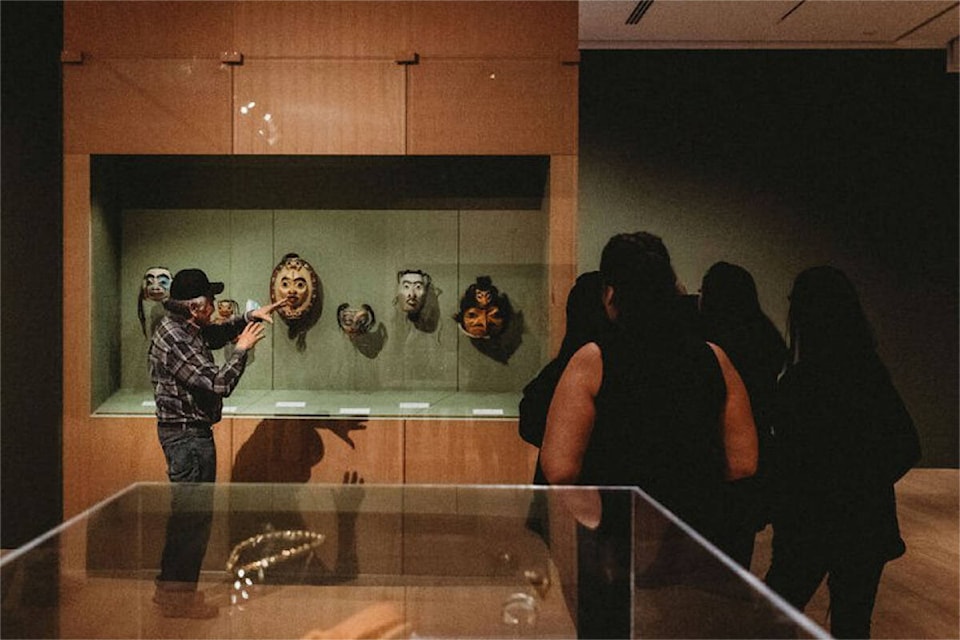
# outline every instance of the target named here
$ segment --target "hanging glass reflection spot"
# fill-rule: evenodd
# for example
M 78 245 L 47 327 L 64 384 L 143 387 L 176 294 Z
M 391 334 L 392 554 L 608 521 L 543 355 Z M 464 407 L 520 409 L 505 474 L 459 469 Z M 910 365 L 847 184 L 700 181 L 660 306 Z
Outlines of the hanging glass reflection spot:
M 539 604 L 535 598 L 528 593 L 517 592 L 508 597 L 504 602 L 502 608 L 502 615 L 501 619 L 504 624 L 513 627 L 526 628 L 535 626 L 538 620 L 539 608 Z

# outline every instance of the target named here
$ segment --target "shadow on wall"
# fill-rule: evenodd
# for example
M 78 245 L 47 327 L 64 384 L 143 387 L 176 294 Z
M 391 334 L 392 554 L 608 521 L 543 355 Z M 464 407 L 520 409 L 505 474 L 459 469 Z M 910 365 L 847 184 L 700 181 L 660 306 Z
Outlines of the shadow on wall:
M 241 446 L 234 461 L 230 482 L 257 483 L 305 483 L 309 481 L 312 467 L 320 462 L 324 455 L 323 442 L 313 421 L 292 419 L 263 421 L 258 424 L 250 438 Z
M 243 545 L 250 546 L 256 556 L 267 557 L 283 553 L 284 545 L 290 546 L 282 537 L 287 532 L 323 531 L 329 540 L 336 531 L 336 556 L 327 559 L 323 548 L 300 559 L 275 563 L 267 571 L 261 571 L 258 582 L 261 586 L 273 584 L 325 584 L 341 582 L 355 577 L 358 570 L 356 528 L 358 509 L 364 497 L 363 480 L 356 471 L 346 471 L 343 477 L 343 485 L 332 490 L 333 511 L 322 514 L 312 513 L 309 523 L 304 512 L 294 504 L 278 505 L 268 502 L 261 508 L 231 509 L 229 517 L 229 540 L 234 550 Z M 258 424 L 250 438 L 240 448 L 234 461 L 231 483 L 263 483 L 306 484 L 310 481 L 312 468 L 324 459 L 324 447 L 316 421 L 290 419 L 286 420 L 265 420 Z M 350 431 L 366 429 L 366 423 L 346 420 L 323 421 L 323 427 L 355 449 Z M 270 534 L 281 536 L 277 541 L 269 541 Z

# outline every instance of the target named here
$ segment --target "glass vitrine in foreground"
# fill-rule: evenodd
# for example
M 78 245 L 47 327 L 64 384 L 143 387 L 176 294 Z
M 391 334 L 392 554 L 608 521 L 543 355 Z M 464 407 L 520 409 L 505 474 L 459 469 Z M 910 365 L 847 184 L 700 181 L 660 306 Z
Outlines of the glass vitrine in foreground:
M 623 637 L 744 638 L 816 638 L 828 635 L 773 594 L 751 575 L 737 567 L 638 490 L 516 486 L 364 485 L 348 473 L 344 485 L 248 484 L 181 485 L 137 483 L 2 559 L 2 637 L 49 638 L 572 638 L 607 631 Z M 198 519 L 210 525 L 199 585 L 207 602 L 218 607 L 210 619 L 170 618 L 152 601 L 169 522 L 176 531 Z

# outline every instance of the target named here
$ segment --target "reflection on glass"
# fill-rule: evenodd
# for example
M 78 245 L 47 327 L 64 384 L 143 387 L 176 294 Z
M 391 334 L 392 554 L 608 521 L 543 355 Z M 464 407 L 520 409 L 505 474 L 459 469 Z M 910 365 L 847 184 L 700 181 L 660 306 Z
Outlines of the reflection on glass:
M 180 489 L 165 483 L 138 483 L 45 536 L 1 558 L 3 584 L 2 637 L 193 637 L 202 638 L 319 637 L 372 637 L 423 638 L 582 637 L 616 623 L 619 637 L 819 638 L 828 636 L 639 491 L 626 489 L 477 486 L 363 485 L 357 472 L 346 474 L 343 485 L 239 482 L 214 485 L 212 530 L 199 585 L 209 601 L 230 611 L 211 620 L 191 621 L 164 619 L 151 599 L 171 490 Z M 597 526 L 582 525 L 566 505 L 584 504 L 581 493 L 598 492 L 602 511 Z M 529 507 L 535 496 L 547 506 L 531 515 Z
M 533 626 L 537 623 L 538 606 L 534 597 L 524 593 L 514 593 L 504 602 L 502 610 L 502 621 L 506 624 L 511 626 L 526 627 Z

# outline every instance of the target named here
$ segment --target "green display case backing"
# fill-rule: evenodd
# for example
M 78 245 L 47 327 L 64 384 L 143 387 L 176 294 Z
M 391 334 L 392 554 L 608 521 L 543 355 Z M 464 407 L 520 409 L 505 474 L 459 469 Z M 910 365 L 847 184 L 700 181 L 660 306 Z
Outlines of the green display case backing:
M 137 315 L 142 274 L 150 267 L 200 268 L 227 286 L 218 299 L 232 298 L 244 309 L 250 302 L 269 304 L 271 273 L 283 256 L 294 252 L 313 266 L 319 277 L 322 312 L 299 344 L 280 316 L 251 354 L 239 388 L 225 402 L 226 415 L 515 417 L 521 389 L 548 360 L 548 310 L 547 217 L 544 194 L 548 157 L 478 158 L 282 158 L 97 156 L 92 167 L 93 332 L 92 405 L 96 414 L 153 415 L 153 401 L 146 356 L 151 325 L 164 313 L 160 302 L 143 301 L 146 336 Z M 481 276 L 489 276 L 514 311 L 504 334 L 493 340 L 476 340 L 463 333 L 454 319 L 463 292 Z M 434 330 L 418 329 L 396 305 L 398 271 L 417 268 L 430 274 L 440 314 Z M 353 339 L 341 331 L 335 315 L 341 303 L 371 305 L 377 322 L 367 335 Z M 214 353 L 219 364 L 225 360 L 224 349 Z

